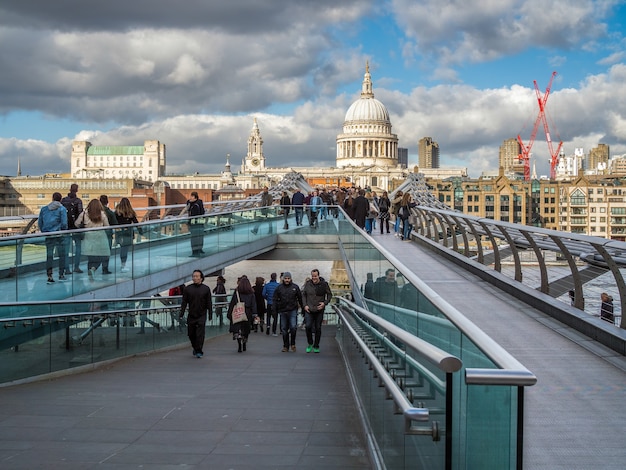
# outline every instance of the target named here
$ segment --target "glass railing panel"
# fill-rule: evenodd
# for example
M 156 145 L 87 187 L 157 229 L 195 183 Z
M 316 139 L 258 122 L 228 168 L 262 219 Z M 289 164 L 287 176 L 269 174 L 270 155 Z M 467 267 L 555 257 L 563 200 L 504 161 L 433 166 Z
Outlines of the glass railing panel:
M 498 369 L 496 364 L 471 340 L 457 328 L 435 304 L 424 294 L 402 275 L 404 267 L 398 262 L 393 263 L 368 241 L 364 234 L 349 223 L 340 225 L 340 238 L 354 279 L 366 300 L 367 309 L 408 332 L 461 359 L 463 368 L 453 386 L 453 408 L 454 412 L 452 428 L 453 468 L 515 468 L 517 430 L 516 415 L 518 406 L 515 387 L 496 385 L 467 385 L 462 378 L 466 368 Z M 387 458 L 395 458 L 400 451 L 399 441 L 390 426 L 392 421 L 375 405 L 376 401 L 371 395 L 371 389 L 362 384 L 361 392 L 371 400 L 372 404 L 367 409 L 374 428 L 379 432 L 385 432 L 384 440 L 378 442 L 387 464 L 395 468 L 404 468 L 395 460 L 387 462 Z M 407 435 L 404 439 L 405 445 L 403 454 L 413 464 L 424 465 L 425 455 L 439 455 L 417 447 L 411 440 L 415 437 Z M 503 448 L 486 460 L 482 454 L 488 452 L 485 443 Z M 434 409 L 445 409 L 442 395 L 432 405 Z M 389 275 L 388 285 L 394 294 L 382 290 L 386 276 Z M 400 277 L 400 285 L 394 288 L 390 275 L 393 268 L 397 285 Z M 442 416 L 442 426 L 446 419 Z
M 458 447 L 456 457 L 462 464 L 461 468 L 503 469 L 516 467 L 516 434 L 517 420 L 515 411 L 517 407 L 517 388 L 508 386 L 497 386 L 473 385 L 466 388 L 467 417 L 465 426 L 460 437 L 462 445 Z
M 180 297 L 154 297 L 141 299 L 111 299 L 104 301 L 60 302 L 45 302 L 16 305 L 0 304 L 0 383 L 8 382 L 144 352 L 188 344 L 186 325 L 178 322 Z M 215 315 L 207 324 L 206 338 L 227 333 L 229 327 L 220 323 L 219 318 Z
M 431 435 L 418 435 L 405 432 L 405 420 L 403 415 L 398 413 L 393 400 L 390 400 L 386 388 L 381 386 L 380 378 L 375 374 L 370 363 L 364 359 L 363 353 L 356 349 L 347 328 L 341 328 L 338 333 L 352 370 L 361 405 L 378 444 L 378 448 L 387 468 L 401 469 L 416 468 L 444 468 L 445 456 L 445 445 L 440 441 L 434 441 Z M 445 430 L 446 420 L 446 378 L 445 373 L 430 363 L 387 331 L 383 334 L 374 327 L 374 331 L 379 331 L 377 336 L 365 335 L 370 349 L 375 352 L 381 362 L 408 396 L 413 397 L 413 406 L 428 408 L 432 420 L 437 421 L 440 429 Z M 432 429 L 430 423 L 423 423 L 425 429 Z
M 0 285 L 7 301 L 58 300 L 83 294 L 99 288 L 157 273 L 165 266 L 170 267 L 188 263 L 192 253 L 190 228 L 191 217 L 182 217 L 150 221 L 135 225 L 103 229 L 112 232 L 112 246 L 107 266 L 111 274 L 104 274 L 100 267 L 91 278 L 87 271 L 88 258 L 84 250 L 87 243 L 82 237 L 85 231 L 68 231 L 61 234 L 33 234 L 7 238 L 0 241 Z M 223 214 L 208 214 L 195 219 L 204 221 L 202 235 L 204 256 L 247 244 L 260 238 L 287 231 L 284 227 L 285 221 L 278 206 L 266 209 L 254 208 Z M 58 281 L 59 259 L 56 250 L 53 260 L 54 284 L 48 284 L 46 273 L 46 238 L 52 239 L 63 237 L 66 256 L 66 268 L 72 272 L 77 268 L 83 271 L 68 274 L 64 283 Z M 340 217 L 320 221 L 320 229 L 310 229 L 305 215 L 302 227 L 297 227 L 293 210 L 288 217 L 289 228 L 309 233 L 336 233 Z M 133 231 L 133 236 L 129 244 L 122 245 L 120 233 L 129 229 Z M 122 258 L 127 261 L 122 270 Z
M 75 296 L 124 281 L 158 273 L 165 266 L 170 267 L 188 263 L 192 253 L 189 217 L 152 221 L 130 226 L 124 226 L 124 230 L 131 230 L 135 233 L 130 243 L 124 246 L 120 244 L 120 227 L 103 229 L 112 233 L 112 246 L 107 266 L 111 274 L 104 274 L 101 267 L 91 277 L 87 273 L 88 257 L 84 251 L 87 242 L 80 237 L 86 235 L 80 231 L 69 231 L 62 234 L 33 234 L 5 238 L 0 241 L 0 285 L 7 301 L 56 300 Z M 245 244 L 259 237 L 275 233 L 282 229 L 284 222 L 278 213 L 279 207 L 265 210 L 257 209 L 242 210 L 228 214 L 203 216 L 195 219 L 204 221 L 202 235 L 204 256 Z M 46 266 L 46 240 L 62 239 L 65 250 L 66 269 L 70 271 L 83 270 L 66 275 L 64 283 L 59 280 L 60 261 L 58 248 L 54 249 L 53 264 L 54 283 L 47 283 Z M 126 264 L 122 270 L 122 258 L 126 258 Z M 257 233 L 252 232 L 258 227 Z

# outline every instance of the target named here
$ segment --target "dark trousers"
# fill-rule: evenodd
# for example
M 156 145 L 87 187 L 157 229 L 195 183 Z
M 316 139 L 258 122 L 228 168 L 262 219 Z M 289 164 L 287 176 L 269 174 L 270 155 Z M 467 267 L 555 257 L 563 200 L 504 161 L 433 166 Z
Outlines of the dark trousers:
M 105 260 L 108 262 L 109 257 L 105 256 L 93 256 L 89 255 L 88 258 L 88 269 L 93 269 L 91 268 L 97 269 L 102 264 L 104 265 Z
M 384 228 L 386 228 L 386 233 L 390 233 L 389 226 L 389 216 L 387 216 L 385 217 L 380 219 L 380 233 L 383 234 L 384 232 Z
M 203 353 L 203 346 L 205 339 L 205 323 L 199 322 L 188 322 L 187 326 L 188 332 L 188 336 L 193 349 L 194 353 L 198 352 Z
M 47 275 L 51 277 L 53 270 L 53 266 L 54 250 L 57 249 L 57 255 L 59 259 L 59 275 L 63 275 L 65 271 L 66 265 L 66 256 L 65 251 L 66 243 L 63 237 L 48 237 L 45 239 L 46 249 L 46 265 Z
M 102 262 L 103 271 L 105 271 L 105 272 L 109 270 L 109 257 L 103 257 Z M 109 248 L 113 247 L 112 246 L 113 235 L 107 231 L 107 236 L 109 244 Z
M 191 244 L 192 253 L 196 253 L 200 252 L 203 248 L 204 236 L 204 225 L 205 224 L 201 223 L 190 224 Z
M 277 331 L 277 323 L 278 315 L 272 304 L 267 304 L 267 309 L 266 323 L 268 335 L 271 327 L 272 332 L 274 335 Z
M 323 318 L 323 312 L 310 312 L 305 314 L 305 321 L 306 333 L 308 345 L 313 345 L 314 348 L 319 348 Z

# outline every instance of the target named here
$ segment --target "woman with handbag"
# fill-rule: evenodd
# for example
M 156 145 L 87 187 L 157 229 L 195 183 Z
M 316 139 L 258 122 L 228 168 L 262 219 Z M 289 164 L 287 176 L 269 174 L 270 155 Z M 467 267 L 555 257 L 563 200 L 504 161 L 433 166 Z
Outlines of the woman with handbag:
M 110 244 L 106 233 L 103 229 L 96 231 L 89 231 L 85 233 L 82 252 L 83 254 L 88 256 L 88 271 L 89 279 L 93 281 L 96 270 L 102 263 L 104 259 L 110 257 Z M 98 199 L 92 199 L 89 203 L 87 207 L 80 215 L 76 221 L 77 227 L 83 225 L 87 228 L 105 227 L 109 226 L 108 220 L 106 214 L 102 205 Z
M 238 352 L 246 351 L 247 347 L 247 343 L 251 327 L 251 323 L 256 312 L 256 300 L 254 291 L 247 276 L 243 275 L 238 281 L 236 289 L 232 296 L 227 313 L 227 318 L 231 321 L 230 332 L 233 333 L 233 339 L 236 339 L 238 344 Z

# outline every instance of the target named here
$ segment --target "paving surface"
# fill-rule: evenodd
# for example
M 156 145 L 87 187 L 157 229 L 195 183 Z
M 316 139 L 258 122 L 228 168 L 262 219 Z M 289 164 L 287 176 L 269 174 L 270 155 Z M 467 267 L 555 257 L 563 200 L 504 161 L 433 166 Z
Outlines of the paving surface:
M 365 444 L 365 438 L 334 335 L 335 326 L 325 326 L 321 354 L 306 354 L 304 331 L 298 331 L 299 351 L 281 354 L 282 338 L 252 332 L 247 353 L 236 353 L 237 345 L 229 335 L 207 340 L 203 359 L 195 359 L 188 348 L 130 358 L 91 372 L 0 389 L 0 466 L 3 470 L 44 468 L 83 469 L 97 468 L 126 469 L 148 468 L 153 469 L 264 469 L 285 468 L 310 469 L 328 468 L 371 469 Z

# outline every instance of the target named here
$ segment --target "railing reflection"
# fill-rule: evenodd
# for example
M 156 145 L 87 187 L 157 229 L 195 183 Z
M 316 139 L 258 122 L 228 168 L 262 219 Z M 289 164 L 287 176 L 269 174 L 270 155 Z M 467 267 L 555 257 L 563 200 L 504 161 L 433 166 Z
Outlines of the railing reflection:
M 0 355 L 3 366 L 0 370 L 0 384 L 119 358 L 134 354 L 173 347 L 188 343 L 186 324 L 178 320 L 181 296 L 153 296 L 128 299 L 111 299 L 95 301 L 32 302 L 19 304 L 0 304 Z M 229 328 L 214 314 L 207 324 L 206 333 L 207 337 L 224 334 Z M 214 304 L 214 311 L 227 302 Z

